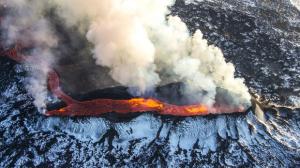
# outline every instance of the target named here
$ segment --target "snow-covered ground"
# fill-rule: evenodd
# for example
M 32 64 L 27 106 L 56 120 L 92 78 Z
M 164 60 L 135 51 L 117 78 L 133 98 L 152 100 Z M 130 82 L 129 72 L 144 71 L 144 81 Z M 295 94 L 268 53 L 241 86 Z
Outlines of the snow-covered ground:
M 25 72 L 25 68 L 6 59 L 0 58 L 0 167 L 156 167 L 299 167 L 300 147 L 300 138 L 299 81 L 300 73 L 299 64 L 300 44 L 299 40 L 300 32 L 299 10 L 293 9 L 288 1 L 275 1 L 269 2 L 256 0 L 232 1 L 203 0 L 196 3 L 183 4 L 178 2 L 172 9 L 172 13 L 180 16 L 187 24 L 192 32 L 197 28 L 201 29 L 210 42 L 215 44 L 222 49 L 227 60 L 232 62 L 236 65 L 237 75 L 245 78 L 248 87 L 254 92 L 276 104 L 283 106 L 274 110 L 268 109 L 263 112 L 248 110 L 245 114 L 241 114 L 183 118 L 162 116 L 150 113 L 145 113 L 122 121 L 109 116 L 94 118 L 66 118 L 46 117 L 38 113 L 34 107 L 32 99 L 26 92 L 23 84 Z M 291 106 L 295 108 L 286 108 Z

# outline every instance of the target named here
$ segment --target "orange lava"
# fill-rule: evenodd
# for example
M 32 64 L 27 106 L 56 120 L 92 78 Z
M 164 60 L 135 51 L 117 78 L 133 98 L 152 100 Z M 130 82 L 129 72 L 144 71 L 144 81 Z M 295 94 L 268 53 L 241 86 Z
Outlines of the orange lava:
M 131 113 L 149 112 L 151 111 L 156 112 L 163 115 L 186 116 L 193 116 L 213 114 L 231 113 L 238 112 L 244 112 L 244 107 L 235 108 L 220 106 L 222 107 L 208 107 L 202 104 L 190 105 L 179 106 L 166 103 L 160 101 L 152 98 L 144 99 L 146 98 L 135 98 L 127 100 L 100 99 L 96 99 L 88 101 L 79 101 L 75 100 L 71 97 L 66 94 L 61 90 L 59 82 L 59 76 L 55 70 L 51 70 L 48 74 L 48 87 L 51 92 L 59 98 L 66 103 L 66 107 L 57 110 L 49 111 L 45 113 L 48 116 L 98 116 L 110 112 L 114 112 L 122 114 Z M 5 55 L 10 58 L 18 62 L 31 61 L 24 58 L 27 57 L 18 54 L 18 46 L 8 51 L 0 52 L 0 55 Z
M 177 106 L 164 103 L 154 99 L 134 98 L 133 99 L 125 100 L 100 99 L 98 99 L 89 101 L 85 101 L 67 105 L 68 106 L 58 110 L 50 111 L 46 112 L 46 115 L 53 116 L 51 115 L 60 116 L 97 116 L 106 113 L 110 112 L 114 112 L 122 114 L 131 113 L 146 112 L 153 111 L 163 115 L 189 116 L 200 115 L 204 115 L 209 114 L 208 110 L 205 106 L 201 105 L 193 106 Z
M 48 111 L 46 113 L 47 116 L 98 116 L 110 112 L 115 112 L 120 114 L 133 113 L 149 112 L 151 111 L 156 112 L 162 115 L 185 116 L 200 116 L 211 114 L 233 113 L 236 112 L 242 112 L 245 110 L 242 108 L 214 108 L 216 107 L 209 108 L 204 105 L 198 104 L 200 105 L 188 105 L 180 106 L 168 104 L 155 99 L 133 98 L 134 99 L 124 100 L 100 99 L 93 100 L 80 102 L 69 104 L 65 107 L 58 110 Z

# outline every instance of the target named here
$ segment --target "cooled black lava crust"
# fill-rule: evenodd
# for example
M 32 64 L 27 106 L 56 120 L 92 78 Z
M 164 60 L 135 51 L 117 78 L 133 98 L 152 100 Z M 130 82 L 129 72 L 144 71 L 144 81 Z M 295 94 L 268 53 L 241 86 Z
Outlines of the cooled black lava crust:
M 300 74 L 300 12 L 287 0 L 276 0 L 272 1 L 258 0 L 245 0 L 241 1 L 229 0 L 206 0 L 196 3 L 188 3 L 178 0 L 171 10 L 173 15 L 179 15 L 188 26 L 192 33 L 199 27 L 211 44 L 215 44 L 223 50 L 226 60 L 234 63 L 237 71 L 236 76 L 244 77 L 247 85 L 251 91 L 260 95 L 272 102 L 285 106 L 273 111 L 265 111 L 264 118 L 257 118 L 254 111 L 250 111 L 244 115 L 226 115 L 202 117 L 189 117 L 183 118 L 164 116 L 148 113 L 126 118 L 113 114 L 96 118 L 48 118 L 38 113 L 33 104 L 33 100 L 24 87 L 26 72 L 26 67 L 4 58 L 0 57 L 0 167 L 142 167 L 262 167 L 300 167 L 300 110 L 287 108 L 287 104 L 296 107 L 299 98 Z M 117 91 L 116 96 L 127 97 L 126 89 L 115 90 L 88 93 L 86 97 L 79 94 L 77 98 L 87 99 L 97 96 L 112 96 L 112 92 Z M 76 48 L 80 43 L 71 45 Z M 64 61 L 60 64 L 72 64 Z M 81 54 L 76 50 L 70 50 L 76 53 Z M 67 92 L 72 93 L 68 89 L 64 88 Z

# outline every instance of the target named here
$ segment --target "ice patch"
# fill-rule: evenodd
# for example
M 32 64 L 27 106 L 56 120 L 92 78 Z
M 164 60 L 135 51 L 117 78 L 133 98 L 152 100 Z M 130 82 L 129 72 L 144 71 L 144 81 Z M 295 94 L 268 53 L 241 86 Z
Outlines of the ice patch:
M 300 108 L 300 97 L 298 96 L 290 96 L 288 99 L 293 105 L 295 108 Z
M 96 142 L 100 140 L 110 127 L 109 125 L 110 125 L 108 121 L 102 118 L 77 119 L 79 120 L 68 118 L 60 118 L 52 117 L 41 121 L 38 125 L 43 131 L 57 131 L 66 133 L 73 136 L 81 141 L 91 141 Z
M 213 2 L 217 3 L 220 2 L 224 4 L 224 3 L 228 3 L 226 1 L 214 0 L 185 0 L 185 3 L 188 4 L 197 4 L 203 2 Z M 240 3 L 253 7 L 257 6 L 256 5 L 256 0 L 239 0 L 239 4 Z M 296 1 L 298 0 L 293 0 Z
M 290 0 L 291 4 L 297 8 L 299 11 L 300 9 L 300 0 Z
M 170 142 L 171 149 L 177 149 L 177 145 L 178 146 L 183 149 L 190 150 L 191 150 L 196 143 L 198 143 L 199 148 L 203 150 L 200 151 L 204 154 L 208 153 L 210 151 L 216 151 L 217 147 L 217 141 L 218 131 L 222 132 L 222 128 L 218 128 L 219 124 L 215 120 L 211 120 L 204 118 L 200 117 L 198 118 L 191 118 L 184 121 L 180 123 L 180 127 L 177 127 L 173 130 L 171 130 L 170 139 L 169 138 Z M 222 122 L 220 127 L 224 127 Z M 223 132 L 221 134 L 224 136 Z M 174 152 L 176 151 L 171 151 Z
M 143 114 L 138 117 L 127 123 L 116 123 L 115 126 L 115 130 L 117 131 L 118 135 L 118 139 L 114 139 L 114 143 L 113 144 L 118 148 L 128 148 L 128 146 L 132 141 L 137 140 L 137 142 L 142 139 L 141 143 L 136 143 L 135 146 L 135 150 L 138 150 L 143 146 L 150 143 L 151 141 L 155 139 L 158 131 L 161 125 L 161 121 L 150 114 Z
M 17 96 L 18 88 L 16 84 L 11 84 L 13 85 L 8 86 L 8 88 L 1 94 L 3 98 L 11 98 L 15 96 L 16 94 Z

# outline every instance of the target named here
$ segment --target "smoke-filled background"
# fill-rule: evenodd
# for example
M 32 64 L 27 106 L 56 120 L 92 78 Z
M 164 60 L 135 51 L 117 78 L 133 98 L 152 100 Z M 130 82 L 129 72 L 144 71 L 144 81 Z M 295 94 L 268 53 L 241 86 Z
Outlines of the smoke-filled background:
M 243 79 L 234 77 L 235 70 L 233 64 L 226 62 L 221 50 L 213 45 L 209 45 L 203 37 L 202 33 L 199 29 L 192 35 L 178 16 L 171 16 L 168 9 L 175 2 L 168 0 L 94 0 L 67 0 L 63 1 L 57 0 L 40 1 L 36 0 L 8 0 L 1 3 L 9 9 L 2 25 L 7 32 L 4 32 L 7 46 L 18 43 L 32 48 L 26 52 L 29 57 L 37 57 L 27 64 L 34 64 L 37 70 L 31 71 L 27 84 L 28 91 L 33 95 L 37 107 L 43 110 L 47 96 L 46 83 L 46 75 L 49 68 L 55 67 L 57 61 L 64 57 L 62 44 L 58 47 L 60 36 L 54 24 L 58 24 L 48 16 L 52 14 L 62 20 L 61 26 L 74 29 L 86 37 L 86 41 L 92 44 L 91 52 L 96 64 L 103 67 L 108 67 L 111 78 L 121 85 L 128 87 L 130 92 L 135 96 L 151 96 L 157 86 L 173 82 L 179 82 L 184 83 L 181 92 L 187 103 L 203 103 L 209 106 L 215 105 L 217 95 L 222 97 L 223 103 L 234 106 L 249 106 L 250 95 Z M 85 56 L 90 57 L 91 53 Z
M 5 54 L 0 53 L 0 167 L 142 167 L 218 167 L 299 167 L 300 150 L 300 79 L 300 28 L 300 14 L 298 0 L 240 0 L 176 0 L 175 3 L 152 1 L 146 6 L 146 1 L 138 1 L 139 5 L 117 3 L 100 1 L 91 5 L 91 1 L 23 1 L 0 0 L 1 40 L 0 50 L 17 46 L 28 59 L 24 65 L 7 58 Z M 145 58 L 140 56 L 147 48 L 153 50 L 153 59 L 144 60 L 140 68 L 150 67 L 145 73 L 159 77 L 157 83 L 149 85 L 142 77 L 140 82 L 132 81 L 129 90 L 135 96 L 152 96 L 166 102 L 182 104 L 193 103 L 193 99 L 197 98 L 195 102 L 205 101 L 209 104 L 214 101 L 232 105 L 243 99 L 237 99 L 237 92 L 233 92 L 225 81 L 217 82 L 218 76 L 212 68 L 226 67 L 223 58 L 235 65 L 234 76 L 244 78 L 250 92 L 260 95 L 252 107 L 242 113 L 187 117 L 163 116 L 153 113 L 138 113 L 122 115 L 108 113 L 98 117 L 46 117 L 37 111 L 36 106 L 43 110 L 46 97 L 47 108 L 60 106 L 60 102 L 47 91 L 45 74 L 50 69 L 55 68 L 61 77 L 61 86 L 64 91 L 79 100 L 88 100 L 96 98 L 126 99 L 131 97 L 126 86 L 121 87 L 121 79 L 113 79 L 114 61 L 123 55 L 118 55 L 121 46 L 127 56 L 123 62 L 128 63 L 132 50 L 140 51 L 138 56 L 134 51 L 134 58 Z M 122 42 L 117 36 L 137 37 L 129 31 L 132 27 L 140 34 L 138 41 L 145 44 L 137 48 L 130 41 Z M 190 82 L 190 74 L 201 74 L 203 79 L 198 84 L 207 84 L 208 80 L 213 84 L 201 89 L 193 90 L 194 83 Z M 107 61 L 105 67 L 102 58 L 103 51 L 114 56 L 114 60 Z M 218 66 L 207 60 L 209 55 L 220 62 Z M 118 47 L 106 48 L 109 42 L 118 44 Z M 216 98 L 207 96 L 209 91 L 212 96 L 215 87 Z M 111 19 L 122 13 L 122 19 Z M 211 51 L 204 54 L 195 54 L 205 50 Z M 208 47 L 203 39 L 207 39 L 207 44 L 219 47 Z M 109 20 L 110 28 L 105 24 L 105 20 Z M 134 70 L 130 76 L 138 77 Z M 97 51 L 97 47 L 106 50 Z M 97 36 L 98 32 L 104 36 Z

